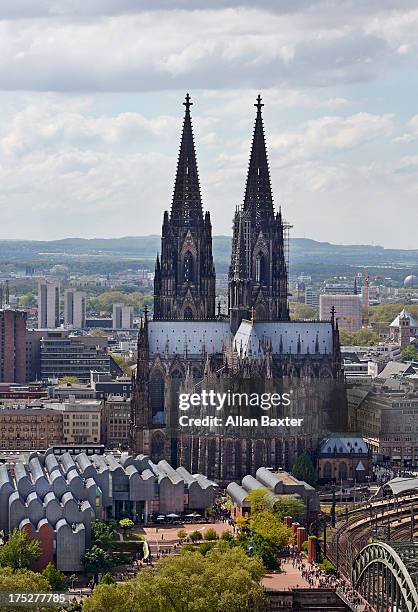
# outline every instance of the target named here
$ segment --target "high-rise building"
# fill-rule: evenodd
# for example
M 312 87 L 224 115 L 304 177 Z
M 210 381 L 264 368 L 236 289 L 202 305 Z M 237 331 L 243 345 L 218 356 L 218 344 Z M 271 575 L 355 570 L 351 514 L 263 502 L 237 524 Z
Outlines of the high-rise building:
M 26 312 L 10 309 L 0 310 L 0 382 L 13 382 L 22 383 L 26 382 Z
M 320 310 L 320 319 L 325 320 L 329 319 L 331 310 L 334 306 L 335 312 L 335 316 L 340 328 L 353 332 L 358 331 L 362 325 L 362 301 L 360 295 L 349 295 L 339 294 L 335 295 L 327 294 L 321 294 L 319 302 Z
M 161 260 L 157 257 L 154 280 L 154 320 L 172 319 L 180 320 L 189 319 L 215 319 L 215 272 L 212 254 L 212 227 L 209 212 L 203 213 L 190 110 L 192 104 L 188 93 L 184 105 L 186 109 L 185 114 L 172 203 L 171 212 L 164 211 L 162 231 Z
M 82 329 L 85 328 L 86 322 L 86 296 L 85 292 L 70 288 L 65 290 L 64 297 L 64 323 L 65 327 L 70 328 Z
M 315 290 L 314 290 L 312 286 L 309 286 L 305 288 L 305 293 L 304 298 L 305 304 L 310 306 L 314 308 L 318 308 L 319 306 L 319 292 Z
M 43 329 L 53 329 L 59 327 L 60 323 L 60 284 L 56 282 L 52 282 L 44 280 L 39 282 L 38 287 L 38 328 Z
M 113 306 L 112 321 L 112 325 L 113 329 L 133 329 L 133 307 L 125 305 L 122 303 L 114 303 Z

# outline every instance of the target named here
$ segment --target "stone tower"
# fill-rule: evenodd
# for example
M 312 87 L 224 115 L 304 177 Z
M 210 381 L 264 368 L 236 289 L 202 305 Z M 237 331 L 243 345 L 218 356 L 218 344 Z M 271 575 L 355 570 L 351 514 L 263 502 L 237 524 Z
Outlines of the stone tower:
M 261 109 L 263 105 L 259 95 L 255 104 L 257 111 L 244 199 L 243 205 L 237 208 L 234 219 L 231 263 L 229 273 L 229 308 L 232 333 L 235 333 L 242 319 L 254 318 L 260 320 L 289 321 L 287 298 L 288 289 L 281 210 L 276 214 L 274 209 Z
M 209 212 L 203 213 L 190 110 L 192 104 L 188 93 L 184 103 L 185 114 L 172 203 L 170 214 L 165 210 L 162 228 L 161 259 L 157 257 L 155 269 L 154 292 L 154 320 L 215 319 L 215 272 L 212 253 L 212 228 Z

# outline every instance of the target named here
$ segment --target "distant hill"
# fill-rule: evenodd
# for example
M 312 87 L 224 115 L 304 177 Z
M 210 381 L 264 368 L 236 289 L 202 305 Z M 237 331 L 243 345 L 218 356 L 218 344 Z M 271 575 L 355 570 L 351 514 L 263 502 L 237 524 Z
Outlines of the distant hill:
M 328 269 L 338 273 L 348 273 L 352 267 L 367 267 L 377 270 L 397 270 L 418 273 L 418 250 L 386 249 L 380 246 L 364 245 L 340 245 L 303 238 L 290 238 L 290 269 L 294 273 L 303 271 L 314 275 Z M 87 239 L 71 238 L 50 241 L 0 240 L 0 262 L 23 262 L 52 260 L 57 261 L 73 260 L 78 257 L 136 259 L 153 260 L 160 249 L 160 235 L 148 235 L 106 239 L 102 238 Z M 226 272 L 229 264 L 231 244 L 231 237 L 219 235 L 213 238 L 213 250 L 218 272 Z

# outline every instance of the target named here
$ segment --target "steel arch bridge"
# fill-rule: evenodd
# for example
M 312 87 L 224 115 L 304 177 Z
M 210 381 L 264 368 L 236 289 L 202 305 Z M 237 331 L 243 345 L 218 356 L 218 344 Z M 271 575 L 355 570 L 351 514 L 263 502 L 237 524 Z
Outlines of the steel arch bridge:
M 352 574 L 352 585 L 377 612 L 418 612 L 418 543 L 412 542 L 377 542 L 366 545 L 360 552 L 353 563 Z

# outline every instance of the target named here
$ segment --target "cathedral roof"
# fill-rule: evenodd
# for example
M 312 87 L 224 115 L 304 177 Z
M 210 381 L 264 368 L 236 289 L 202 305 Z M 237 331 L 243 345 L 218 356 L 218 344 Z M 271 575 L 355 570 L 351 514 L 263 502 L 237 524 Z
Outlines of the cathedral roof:
M 272 355 L 289 354 L 295 355 L 300 354 L 305 355 L 309 353 L 315 356 L 315 353 L 330 354 L 333 350 L 333 337 L 332 324 L 328 322 L 315 322 L 295 321 L 291 322 L 269 321 L 249 321 L 243 320 L 233 339 L 234 349 L 243 356 L 254 355 L 265 352 L 271 343 Z
M 232 337 L 229 322 L 216 320 L 211 321 L 207 320 L 185 320 L 181 321 L 150 321 L 148 324 L 148 329 L 149 351 L 151 356 L 157 354 L 173 356 L 176 355 L 185 355 L 187 345 L 187 352 L 189 356 L 197 355 L 201 355 L 205 352 L 209 354 L 216 353 L 222 353 L 224 347 L 230 344 Z
M 261 109 L 263 105 L 261 101 L 261 97 L 259 94 L 256 105 L 257 111 L 254 130 L 248 171 L 244 201 L 243 210 L 249 212 L 253 220 L 260 224 L 269 220 L 273 217 L 274 212 L 267 153 Z
M 368 454 L 368 447 L 362 436 L 342 436 L 334 435 L 321 441 L 319 449 L 319 454 L 327 454 L 331 453 L 342 454 L 348 454 L 352 453 L 361 454 Z
M 184 104 L 186 109 L 184 118 L 180 149 L 178 159 L 171 213 L 171 220 L 178 221 L 183 225 L 198 220 L 203 222 L 202 206 L 198 172 L 194 142 L 190 109 L 191 104 L 189 94 L 187 94 Z

